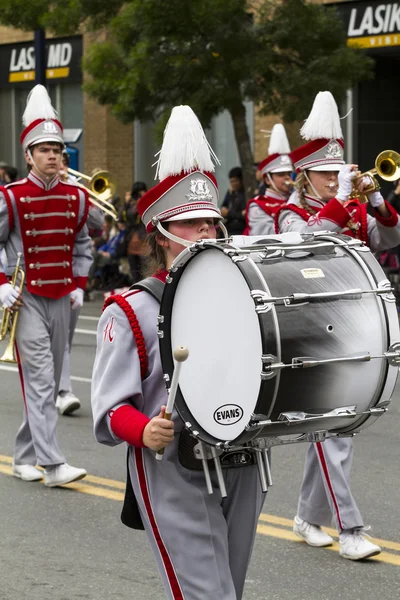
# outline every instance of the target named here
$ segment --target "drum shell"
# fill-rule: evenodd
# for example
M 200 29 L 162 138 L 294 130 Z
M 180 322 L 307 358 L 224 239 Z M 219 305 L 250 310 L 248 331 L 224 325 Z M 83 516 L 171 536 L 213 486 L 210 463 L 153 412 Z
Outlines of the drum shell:
M 305 412 L 311 414 L 325 414 L 339 407 L 355 406 L 358 413 L 366 412 L 384 400 L 389 400 L 395 381 L 395 367 L 390 367 L 385 359 L 376 359 L 370 362 L 333 364 L 304 369 L 283 369 L 270 379 L 261 379 L 262 364 L 260 359 L 260 383 L 258 397 L 254 401 L 254 412 L 258 418 L 274 422 L 248 431 L 244 429 L 238 437 L 229 441 L 230 445 L 240 445 L 254 438 L 304 434 L 324 430 L 334 433 L 349 434 L 365 425 L 368 416 L 345 418 L 327 418 L 314 421 L 287 424 L 279 420 L 283 412 Z M 380 355 L 387 350 L 398 327 L 397 313 L 394 303 L 371 294 L 343 299 L 331 299 L 288 306 L 279 304 L 258 315 L 259 328 L 263 355 L 273 355 L 279 363 L 290 364 L 294 357 L 313 357 L 319 359 L 369 352 L 373 355 Z M 285 296 L 299 292 L 310 294 L 324 292 L 337 292 L 357 288 L 368 290 L 386 279 L 379 264 L 365 247 L 355 250 L 338 244 L 329 253 L 315 255 L 297 250 L 267 259 L 262 252 L 257 251 L 236 262 L 249 292 L 260 289 L 275 297 Z M 168 286 L 160 313 L 165 316 L 165 308 L 172 297 L 187 264 L 204 251 L 227 251 L 227 245 L 211 245 L 197 250 L 172 277 L 172 287 Z M 189 423 L 203 441 L 213 444 L 226 441 L 208 434 L 195 422 L 182 394 L 178 393 L 177 408 L 184 421 Z M 164 371 L 171 375 L 173 368 L 170 337 L 167 327 L 161 327 L 164 337 L 160 341 Z M 314 271 L 324 276 L 310 277 L 303 275 Z

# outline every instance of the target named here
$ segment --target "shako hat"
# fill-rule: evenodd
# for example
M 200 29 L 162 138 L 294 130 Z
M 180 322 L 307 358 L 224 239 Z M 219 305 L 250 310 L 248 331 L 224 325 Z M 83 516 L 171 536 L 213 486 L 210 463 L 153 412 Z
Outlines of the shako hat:
M 213 174 L 214 168 L 214 162 L 220 164 L 209 144 L 197 116 L 189 106 L 182 105 L 173 108 L 164 132 L 163 144 L 158 156 L 156 177 L 161 181 L 144 194 L 137 203 L 137 209 L 148 232 L 152 232 L 158 223 L 193 218 L 211 218 L 222 219 L 218 204 L 218 189 L 217 182 Z
M 290 153 L 296 172 L 305 170 L 324 171 L 338 171 L 344 163 L 344 144 L 337 105 L 332 95 L 328 90 L 323 92 L 319 92 L 315 98 L 311 112 L 300 131 L 301 136 L 308 142 Z
M 64 146 L 63 133 L 63 128 L 60 122 L 57 118 L 57 113 L 53 107 L 50 98 L 46 89 L 43 85 L 38 84 L 30 92 L 27 99 L 27 105 L 22 118 L 23 125 L 25 126 L 20 137 L 21 144 L 24 150 L 35 144 L 42 142 L 55 142 Z
M 268 173 L 275 173 L 292 171 L 293 167 L 291 158 L 290 157 L 290 147 L 284 126 L 281 124 L 275 124 L 272 129 L 268 151 L 268 157 L 258 164 L 258 170 L 264 175 Z

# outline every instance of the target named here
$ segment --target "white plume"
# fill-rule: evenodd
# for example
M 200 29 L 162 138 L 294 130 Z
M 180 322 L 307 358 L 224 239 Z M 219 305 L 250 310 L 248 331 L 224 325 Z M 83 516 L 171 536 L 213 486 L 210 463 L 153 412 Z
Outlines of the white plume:
M 281 154 L 290 154 L 290 148 L 289 143 L 284 126 L 281 124 L 275 124 L 272 129 L 271 133 L 269 146 L 268 151 L 268 156 L 276 153 Z
M 38 84 L 30 92 L 27 99 L 27 105 L 22 118 L 23 125 L 27 126 L 37 119 L 57 119 L 57 113 L 52 106 L 50 98 L 46 89 L 43 85 Z
M 190 106 L 182 105 L 173 108 L 171 115 L 165 129 L 162 147 L 158 155 L 156 175 L 160 181 L 171 175 L 177 175 L 182 172 L 187 173 L 196 168 L 202 171 L 212 172 L 215 170 L 214 163 L 220 164 L 218 159 L 206 138 L 200 122 Z
M 323 138 L 328 139 L 343 139 L 338 110 L 336 103 L 332 95 L 328 90 L 323 92 L 319 92 L 315 98 L 311 112 L 300 131 L 301 136 L 306 140 L 310 141 Z

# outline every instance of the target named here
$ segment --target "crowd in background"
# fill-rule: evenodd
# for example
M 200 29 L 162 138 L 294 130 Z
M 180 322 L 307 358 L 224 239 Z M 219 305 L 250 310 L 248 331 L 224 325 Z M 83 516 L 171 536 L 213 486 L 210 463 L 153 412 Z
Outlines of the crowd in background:
M 114 197 L 112 201 L 117 211 L 117 218 L 116 222 L 110 215 L 105 215 L 102 230 L 90 232 L 93 242 L 93 264 L 90 271 L 87 292 L 89 299 L 92 292 L 96 290 L 107 292 L 129 286 L 142 278 L 144 258 L 147 252 L 146 241 L 146 231 L 137 212 L 137 203 L 139 199 L 146 191 L 148 186 L 143 182 L 138 181 L 133 184 L 132 190 L 125 193 L 122 203 L 118 197 Z
M 90 230 L 93 246 L 93 255 L 94 261 L 89 276 L 89 281 L 86 292 L 86 300 L 93 299 L 93 291 L 100 291 L 107 294 L 116 289 L 126 288 L 140 280 L 143 276 L 145 257 L 147 253 L 146 232 L 137 211 L 137 201 L 147 190 L 146 182 L 136 181 L 133 185 L 131 191 L 126 191 L 122 200 L 119 196 L 112 197 L 112 203 L 116 208 L 117 220 L 106 214 L 101 229 Z M 229 186 L 222 201 L 221 210 L 229 235 L 241 235 L 246 227 L 246 200 L 241 167 L 234 167 L 228 172 Z M 400 305 L 400 246 L 389 251 L 380 253 L 379 260 L 393 286 L 398 305 Z M 18 169 L 0 160 L 0 185 L 6 185 L 19 179 Z M 400 214 L 400 179 L 387 196 L 387 200 Z M 266 186 L 263 178 L 256 170 L 257 187 L 254 191 L 254 195 L 264 195 Z

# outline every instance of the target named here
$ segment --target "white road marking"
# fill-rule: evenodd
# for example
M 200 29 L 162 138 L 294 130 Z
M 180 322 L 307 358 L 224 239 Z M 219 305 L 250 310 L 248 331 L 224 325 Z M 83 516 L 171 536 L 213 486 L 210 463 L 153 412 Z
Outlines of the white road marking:
M 97 335 L 97 332 L 93 330 L 90 330 L 77 328 L 75 329 L 75 333 L 78 333 L 90 335 Z
M 96 321 L 96 323 L 99 319 L 99 317 L 89 316 L 79 315 L 78 319 L 83 319 L 87 320 Z
M 91 378 L 75 376 L 71 376 L 71 380 L 78 381 L 78 382 L 91 383 L 92 379 Z M 12 372 L 18 372 L 18 368 L 16 367 L 4 365 L 0 365 L 0 370 Z

